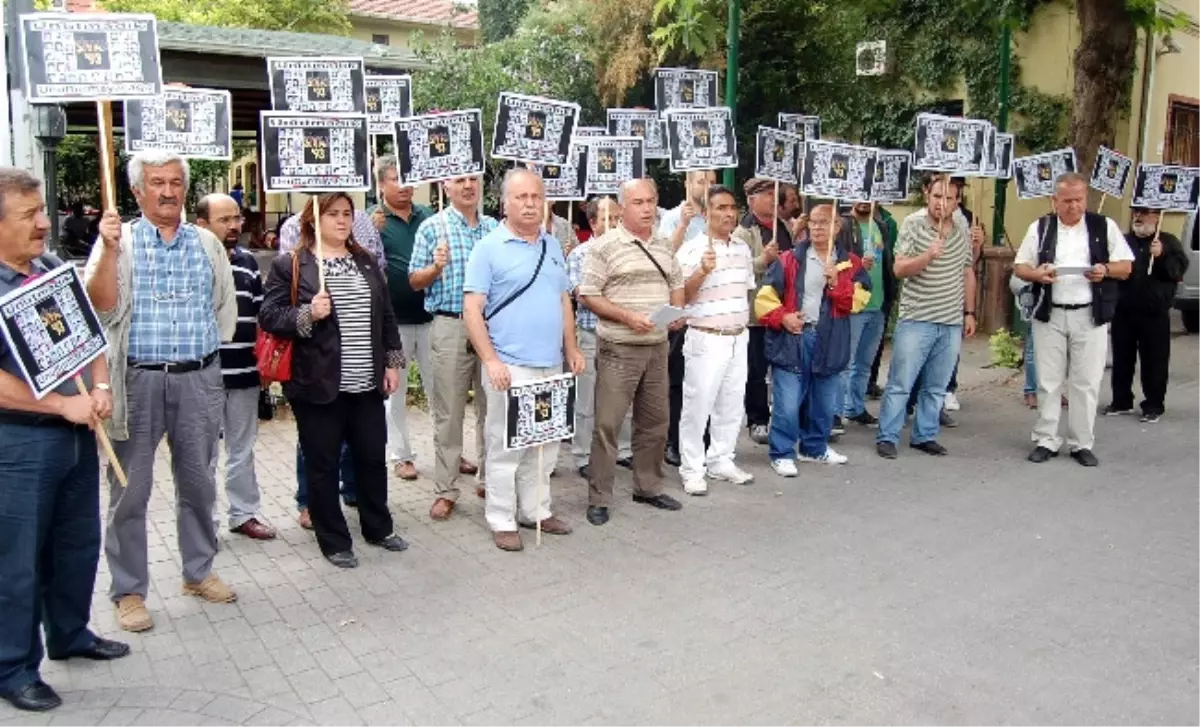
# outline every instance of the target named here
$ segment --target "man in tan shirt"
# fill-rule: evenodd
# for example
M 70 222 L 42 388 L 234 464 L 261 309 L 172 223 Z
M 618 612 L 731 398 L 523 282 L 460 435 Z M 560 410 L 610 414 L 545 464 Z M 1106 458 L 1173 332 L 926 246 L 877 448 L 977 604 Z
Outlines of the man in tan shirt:
M 667 330 L 655 326 L 649 316 L 667 304 L 682 308 L 684 280 L 669 243 L 654 232 L 658 192 L 652 179 L 634 179 L 622 184 L 618 200 L 622 207 L 622 224 L 591 243 L 578 293 L 584 305 L 598 316 L 597 390 L 605 393 L 595 401 L 595 431 L 592 444 L 587 520 L 594 525 L 606 524 L 613 494 L 617 434 L 627 411 L 633 406 L 633 453 L 634 501 L 665 510 L 679 510 L 682 504 L 662 492 L 662 458 L 669 424 L 667 356 Z

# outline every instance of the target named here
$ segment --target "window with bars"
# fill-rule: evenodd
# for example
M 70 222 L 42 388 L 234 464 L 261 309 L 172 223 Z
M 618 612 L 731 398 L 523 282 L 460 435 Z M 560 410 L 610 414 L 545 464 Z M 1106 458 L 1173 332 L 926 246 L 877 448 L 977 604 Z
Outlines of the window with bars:
M 1195 167 L 1200 165 L 1200 108 L 1197 104 L 1172 99 L 1170 103 L 1167 124 L 1166 144 L 1163 156 L 1164 163 Z

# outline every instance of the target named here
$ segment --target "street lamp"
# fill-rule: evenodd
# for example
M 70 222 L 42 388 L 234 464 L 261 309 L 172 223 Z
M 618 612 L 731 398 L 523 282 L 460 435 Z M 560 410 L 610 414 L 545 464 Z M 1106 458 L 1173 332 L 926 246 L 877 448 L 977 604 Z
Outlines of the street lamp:
M 56 160 L 55 151 L 59 143 L 66 136 L 67 120 L 65 110 L 60 105 L 33 105 L 34 136 L 42 147 L 44 158 L 46 206 L 51 222 L 51 244 L 54 252 L 61 254 L 57 190 Z

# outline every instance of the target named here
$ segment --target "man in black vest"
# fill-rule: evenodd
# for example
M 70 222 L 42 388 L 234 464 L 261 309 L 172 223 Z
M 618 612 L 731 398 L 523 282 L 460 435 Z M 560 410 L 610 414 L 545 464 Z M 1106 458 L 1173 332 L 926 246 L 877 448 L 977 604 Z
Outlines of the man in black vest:
M 1117 308 L 1118 282 L 1131 274 L 1133 254 L 1114 220 L 1086 211 L 1088 182 L 1082 175 L 1067 172 L 1057 178 L 1053 199 L 1055 214 L 1043 217 L 1031 225 L 1016 256 L 1015 274 L 1021 279 L 1033 283 L 1037 302 L 1032 327 L 1036 354 L 1039 416 L 1031 437 L 1037 446 L 1027 459 L 1040 464 L 1056 456 L 1064 441 L 1057 435 L 1064 387 L 1068 387 L 1069 407 L 1066 443 L 1072 457 L 1083 466 L 1094 467 L 1100 463 L 1092 451 L 1098 395 L 1105 367 L 1109 325 Z
M 1134 401 L 1132 388 L 1135 366 L 1140 363 L 1143 400 L 1141 404 L 1141 422 L 1156 423 L 1164 413 L 1170 351 L 1170 314 L 1177 286 L 1189 266 L 1188 256 L 1176 236 L 1158 231 L 1160 211 L 1135 207 L 1132 211 L 1131 232 L 1125 237 L 1136 258 L 1130 278 L 1120 283 L 1119 299 L 1112 327 L 1113 363 L 1111 404 L 1103 411 L 1107 415 L 1132 414 Z

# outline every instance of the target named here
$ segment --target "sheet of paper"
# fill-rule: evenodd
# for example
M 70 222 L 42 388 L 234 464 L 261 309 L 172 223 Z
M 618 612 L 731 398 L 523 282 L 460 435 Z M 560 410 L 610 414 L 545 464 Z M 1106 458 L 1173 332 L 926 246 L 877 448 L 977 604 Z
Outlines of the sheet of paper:
M 686 310 L 669 305 L 666 305 L 653 313 L 650 318 L 658 329 L 664 329 L 677 320 L 686 316 Z
M 1057 277 L 1074 276 L 1083 276 L 1092 268 L 1084 266 L 1064 266 L 1060 267 L 1056 267 L 1055 272 Z

